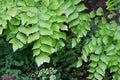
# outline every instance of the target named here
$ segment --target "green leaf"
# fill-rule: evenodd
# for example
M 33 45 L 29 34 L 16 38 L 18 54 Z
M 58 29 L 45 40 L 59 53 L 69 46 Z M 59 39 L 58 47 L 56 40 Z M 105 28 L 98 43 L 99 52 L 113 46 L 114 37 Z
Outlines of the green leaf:
M 109 51 L 115 48 L 115 45 L 113 44 L 109 44 L 105 46 L 105 51 Z
M 68 19 L 68 16 L 74 12 L 75 10 L 75 8 L 72 4 L 66 11 L 65 9 L 65 14 Z
M 77 66 L 77 68 L 81 66 L 82 65 L 82 61 L 81 57 L 78 57 Z
M 54 10 L 59 9 L 57 8 L 61 5 L 59 5 L 58 0 L 52 0 L 49 6 L 49 8 Z
M 73 2 L 75 5 L 81 2 L 83 0 L 73 0 Z
M 96 69 L 92 67 L 91 66 L 89 70 L 87 70 L 91 73 L 94 73 Z
M 42 36 L 40 37 L 41 43 L 51 46 L 52 46 L 52 39 L 50 37 L 46 36 Z
M 59 39 L 60 37 L 58 32 L 53 32 L 53 34 L 51 36 L 52 38 L 60 40 Z
M 17 10 L 19 9 L 15 7 L 13 8 L 8 8 L 7 14 L 13 17 L 14 17 L 21 11 Z
M 40 19 L 43 20 L 49 20 L 50 18 L 51 17 L 47 14 L 41 12 L 39 16 Z
M 19 25 L 20 24 L 20 20 L 19 20 L 16 18 L 12 18 L 10 21 L 11 24 L 15 25 Z
M 94 54 L 93 53 L 90 57 L 90 60 L 97 62 L 99 61 L 99 56 Z
M 117 67 L 119 66 L 114 66 L 110 68 L 110 72 L 117 72 L 119 68 Z
M 27 35 L 28 37 L 29 33 L 28 28 L 24 27 L 25 26 L 20 26 L 19 29 L 19 31 Z
M 101 61 L 102 61 L 106 64 L 108 64 L 108 60 L 107 56 L 103 53 L 100 57 Z
M 106 70 L 107 66 L 104 62 L 100 61 L 99 60 L 98 65 L 104 72 Z
M 11 20 L 11 16 L 6 14 L 4 14 L 0 17 L 2 17 L 2 19 L 7 20 Z
M 24 1 L 18 1 L 17 4 L 17 6 L 25 6 L 26 5 Z
M 71 0 L 66 0 L 61 6 L 61 7 L 63 10 L 67 10 L 72 4 Z
M 51 23 L 47 21 L 39 20 L 39 26 L 47 29 L 50 29 L 51 25 Z
M 38 32 L 39 29 L 37 25 L 34 25 L 28 28 L 28 34 L 32 34 L 33 33 Z
M 30 18 L 26 15 L 28 14 L 22 13 L 18 16 L 20 16 L 22 23 L 23 26 L 29 19 Z
M 40 28 L 39 31 L 40 31 L 40 35 L 52 35 L 53 33 L 53 31 L 45 28 Z
M 27 37 L 23 34 L 19 32 L 16 36 L 17 40 L 18 39 L 25 44 L 26 44 L 27 40 Z
M 108 42 L 108 36 L 104 36 L 103 39 L 103 43 L 106 45 Z
M 77 17 L 78 19 L 78 15 L 79 16 L 77 12 L 75 12 L 71 14 L 68 18 L 68 22 L 69 22 L 76 19 Z
M 33 47 L 32 49 L 36 49 L 40 48 L 41 44 L 40 40 L 38 40 L 34 42 Z
M 107 55 L 111 55 L 112 56 L 117 54 L 117 50 L 115 49 L 110 50 L 107 54 Z
M 33 52 L 33 57 L 38 56 L 40 53 L 40 48 L 36 49 L 34 49 Z
M 41 52 L 38 56 L 36 56 L 35 60 L 36 60 L 38 67 L 42 65 L 44 63 L 49 63 L 50 62 L 50 58 L 49 55 L 48 55 L 45 53 Z
M 92 61 L 89 65 L 90 66 L 94 68 L 97 66 L 97 62 Z
M 0 36 L 3 32 L 3 27 L 0 27 Z
M 60 25 L 60 29 L 63 30 L 68 31 L 68 26 L 61 24 Z
M 76 8 L 78 12 L 84 11 L 86 8 L 84 4 L 83 3 L 78 5 L 77 4 Z
M 77 39 L 76 38 L 72 38 L 72 48 L 76 46 L 77 42 Z
M 52 25 L 52 30 L 58 32 L 60 32 L 59 28 L 60 28 L 58 24 L 56 24 L 56 23 Z
M 90 13 L 90 17 L 93 18 L 96 16 L 95 13 L 95 11 L 91 11 Z
M 64 32 L 60 32 L 59 35 L 59 37 L 65 40 L 66 40 L 66 33 Z
M 97 67 L 96 70 L 96 72 L 102 75 L 103 76 L 105 76 L 105 71 L 104 71 L 99 67 Z
M 42 2 L 43 2 L 45 6 L 49 6 L 50 2 L 49 0 L 42 0 Z
M 100 74 L 96 72 L 94 75 L 97 80 L 102 80 L 103 78 Z
M 120 31 L 116 31 L 114 34 L 114 40 L 120 40 Z
M 35 32 L 37 33 L 31 34 L 28 38 L 28 43 L 30 43 L 34 41 L 39 39 L 40 35 L 39 36 L 39 32 Z
M 23 47 L 22 41 L 21 43 L 17 38 L 12 38 L 10 41 L 11 44 L 12 42 L 13 46 L 13 50 L 16 51 L 18 49 Z
M 57 15 L 56 20 L 58 23 L 63 22 L 67 21 L 66 20 L 66 17 L 64 16 L 58 16 Z
M 103 9 L 101 7 L 97 9 L 96 14 L 100 16 L 104 14 Z
M 95 51 L 96 54 L 101 54 L 102 52 L 102 46 L 98 46 Z
M 44 44 L 41 44 L 41 49 L 40 47 L 41 51 L 51 54 L 52 52 L 52 47 L 48 45 Z

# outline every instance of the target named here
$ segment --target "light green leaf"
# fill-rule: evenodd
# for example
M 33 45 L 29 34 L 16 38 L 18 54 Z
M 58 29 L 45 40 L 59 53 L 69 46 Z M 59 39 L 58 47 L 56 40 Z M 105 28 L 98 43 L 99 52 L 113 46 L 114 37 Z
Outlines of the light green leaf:
M 41 44 L 40 40 L 38 40 L 34 42 L 33 47 L 32 49 L 36 49 L 40 48 Z
M 51 23 L 47 21 L 39 20 L 39 23 L 40 27 L 41 27 L 45 28 L 50 29 L 51 25 Z
M 50 58 L 49 55 L 48 55 L 45 53 L 41 52 L 38 56 L 36 56 L 35 60 L 36 60 L 38 67 L 42 65 L 42 64 L 47 62 L 48 64 L 50 62 Z
M 65 46 L 65 45 L 63 41 L 59 40 L 58 42 L 62 48 L 63 47 Z
M 33 33 L 38 32 L 39 29 L 37 25 L 34 25 L 28 28 L 28 34 L 32 34 Z
M 56 23 L 52 25 L 53 32 L 54 31 L 59 32 L 59 27 L 60 29 L 59 24 L 56 24 Z
M 68 26 L 61 24 L 60 25 L 60 29 L 63 30 L 67 31 L 68 30 Z
M 31 24 L 35 24 L 39 22 L 38 17 L 36 16 L 32 17 L 31 16 L 27 22 L 27 25 Z
M 23 47 L 22 41 L 21 43 L 17 38 L 12 38 L 10 41 L 11 44 L 12 42 L 13 46 L 13 50 L 16 51 L 18 49 Z
M 99 60 L 98 65 L 104 72 L 106 70 L 107 66 L 104 62 L 100 61 Z
M 77 42 L 77 39 L 76 38 L 72 38 L 72 48 L 76 46 Z
M 99 61 L 99 56 L 94 54 L 93 53 L 90 57 L 90 60 L 97 62 Z
M 78 57 L 77 66 L 77 68 L 81 66 L 82 65 L 82 61 L 81 57 Z
M 39 31 L 40 31 L 40 35 L 52 35 L 53 33 L 53 31 L 45 28 L 40 28 Z
M 71 0 L 68 0 L 64 2 L 61 6 L 62 9 L 65 10 L 69 8 L 72 4 Z
M 78 12 L 84 11 L 86 8 L 84 4 L 83 3 L 78 5 L 77 4 L 76 8 Z
M 65 9 L 65 14 L 68 19 L 68 16 L 74 12 L 75 10 L 75 8 L 72 4 L 66 11 Z
M 106 45 L 108 42 L 108 36 L 104 36 L 103 39 L 103 43 Z
M 83 0 L 73 0 L 73 2 L 75 5 L 81 2 Z
M 120 40 L 120 31 L 116 31 L 114 34 L 114 40 Z
M 40 47 L 41 51 L 51 54 L 52 52 L 52 47 L 48 45 L 44 44 L 41 44 L 41 49 Z
M 91 73 L 94 73 L 96 69 L 92 67 L 91 66 L 89 70 L 87 70 Z
M 108 64 L 108 60 L 107 56 L 103 53 L 100 57 L 101 61 L 102 61 L 106 64 Z
M 46 36 L 42 36 L 40 37 L 41 43 L 51 46 L 52 46 L 52 39 L 50 37 Z
M 119 68 L 117 67 L 119 66 L 113 66 L 110 68 L 110 72 L 117 72 Z
M 115 48 L 115 45 L 113 44 L 109 44 L 105 46 L 105 51 L 109 51 Z
M 95 51 L 96 54 L 101 54 L 102 52 L 102 46 L 98 46 Z
M 29 18 L 26 13 L 22 13 L 18 16 L 20 16 L 22 23 L 23 26 L 29 19 Z
M 42 0 L 42 2 L 43 2 L 45 6 L 49 6 L 50 2 L 49 0 Z
M 3 27 L 0 27 L 0 33 L 1 35 L 3 31 Z
M 104 14 L 103 9 L 101 7 L 97 9 L 96 14 L 100 16 Z
M 54 10 L 58 9 L 59 5 L 58 0 L 52 0 L 49 6 L 49 8 Z
M 26 5 L 24 1 L 20 1 L 20 0 L 17 2 L 17 6 L 25 6 Z
M 36 49 L 34 49 L 33 52 L 33 57 L 38 56 L 40 53 L 40 48 Z
M 58 32 L 53 32 L 53 34 L 51 36 L 52 38 L 60 40 L 59 39 L 60 37 Z
M 91 67 L 95 68 L 97 66 L 97 62 L 92 61 L 89 65 Z
M 17 32 L 16 38 L 18 39 L 25 44 L 26 44 L 27 40 L 27 37 L 23 34 L 19 32 L 18 34 Z
M 10 21 L 11 24 L 15 25 L 19 25 L 20 24 L 20 20 L 19 20 L 16 18 L 12 18 Z
M 0 17 L 2 17 L 2 19 L 7 20 L 11 20 L 11 16 L 6 14 L 4 14 Z
M 34 41 L 39 39 L 40 35 L 39 36 L 39 32 L 35 32 L 37 33 L 31 34 L 28 38 L 28 43 L 30 43 Z
M 58 23 L 63 22 L 67 21 L 66 20 L 66 17 L 64 16 L 58 16 L 57 15 L 56 20 Z
M 25 26 L 20 26 L 18 30 L 23 33 L 27 35 L 28 37 L 29 33 L 28 28 L 24 27 Z
M 69 22 L 76 19 L 77 17 L 78 19 L 78 15 L 79 16 L 77 12 L 75 12 L 71 14 L 68 18 L 68 22 Z
M 95 11 L 91 11 L 90 13 L 90 17 L 93 18 L 96 16 L 95 13 Z
M 96 70 L 96 72 L 102 75 L 103 76 L 105 76 L 105 71 L 104 71 L 99 67 L 97 67 Z
M 40 19 L 43 20 L 49 20 L 50 18 L 51 17 L 47 14 L 41 12 L 39 16 Z
M 100 74 L 96 72 L 94 75 L 97 80 L 102 80 L 103 78 Z
M 66 40 L 66 33 L 62 32 L 60 32 L 59 35 L 59 37 Z
M 19 9 L 15 7 L 13 8 L 8 8 L 7 14 L 13 17 L 14 17 L 21 11 L 17 10 Z

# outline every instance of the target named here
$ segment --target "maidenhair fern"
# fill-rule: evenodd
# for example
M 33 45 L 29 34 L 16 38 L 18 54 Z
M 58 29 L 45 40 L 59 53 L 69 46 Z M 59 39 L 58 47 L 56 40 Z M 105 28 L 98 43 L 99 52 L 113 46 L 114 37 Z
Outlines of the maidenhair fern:
M 85 35 L 89 35 L 89 31 L 91 31 L 92 25 L 96 25 L 97 30 L 95 30 L 94 34 L 90 35 L 88 39 L 87 37 L 82 49 L 81 55 L 78 59 L 77 67 L 80 67 L 82 64 L 82 60 L 85 62 L 90 62 L 89 66 L 89 70 L 88 71 L 92 74 L 89 74 L 88 79 L 93 80 L 102 80 L 105 75 L 105 70 L 109 68 L 111 73 L 114 73 L 113 78 L 113 80 L 119 80 L 120 78 L 120 58 L 119 60 L 120 54 L 120 25 L 115 20 L 107 21 L 105 17 L 104 16 L 104 10 L 100 7 L 95 11 L 91 11 L 90 14 L 86 13 L 85 10 L 87 9 L 83 2 L 83 0 L 0 0 L 0 34 L 2 35 L 6 35 L 6 39 L 13 45 L 13 50 L 15 51 L 24 47 L 27 45 L 32 45 L 33 56 L 34 56 L 38 65 L 39 66 L 40 66 L 45 62 L 49 63 L 50 61 L 50 55 L 55 52 L 59 49 L 65 46 L 64 40 L 66 39 L 67 31 L 72 32 L 71 36 L 72 40 L 72 48 L 74 48 L 78 42 L 83 41 L 81 40 L 87 36 Z M 120 8 L 119 10 L 120 0 L 107 0 L 106 2 L 107 10 L 118 10 L 118 14 L 120 14 Z M 111 12 L 107 17 L 109 18 L 113 17 Z M 120 16 L 119 19 L 120 21 Z
M 110 72 L 113 73 L 114 73 L 113 78 L 113 80 L 119 80 L 120 76 L 119 69 L 120 65 L 119 67 L 120 62 L 119 59 L 120 54 L 119 56 L 120 47 L 119 49 L 120 39 L 120 35 L 119 37 L 120 31 L 120 27 L 118 23 L 115 23 L 117 22 L 113 20 L 108 23 L 106 19 L 103 16 L 100 20 L 96 21 L 95 22 L 95 23 L 98 27 L 98 29 L 94 35 L 92 35 L 92 37 L 87 40 L 86 43 L 83 48 L 82 53 L 82 58 L 86 63 L 89 59 L 90 62 L 89 67 L 90 67 L 88 71 L 90 72 L 88 79 L 93 80 L 102 80 L 105 75 L 106 71 L 106 69 L 110 69 Z M 97 20 L 96 17 L 95 20 Z M 89 57 L 91 58 L 88 58 Z
M 77 34 L 77 39 L 72 42 L 75 43 L 82 37 L 86 35 L 88 30 L 90 30 L 89 25 L 89 15 L 87 14 L 82 13 L 82 11 L 86 9 L 85 5 L 83 3 L 79 4 L 77 4 L 81 2 L 81 0 L 65 0 L 67 1 L 61 0 L 30 0 L 32 1 L 26 0 L 2 0 L 0 3 L 0 15 L 1 13 L 0 20 L 0 32 L 1 34 L 5 34 L 10 43 L 14 44 L 13 45 L 13 50 L 16 51 L 16 50 L 21 48 L 28 44 L 33 44 L 33 49 L 32 47 L 33 53 L 33 55 L 36 59 L 36 61 L 38 65 L 39 66 L 45 62 L 49 62 L 50 60 L 50 59 L 49 55 L 65 45 L 62 39 L 66 39 L 66 33 L 63 31 L 67 31 L 69 27 L 70 29 L 71 27 L 73 34 L 74 32 L 76 36 Z M 64 24 L 67 23 L 68 25 Z

